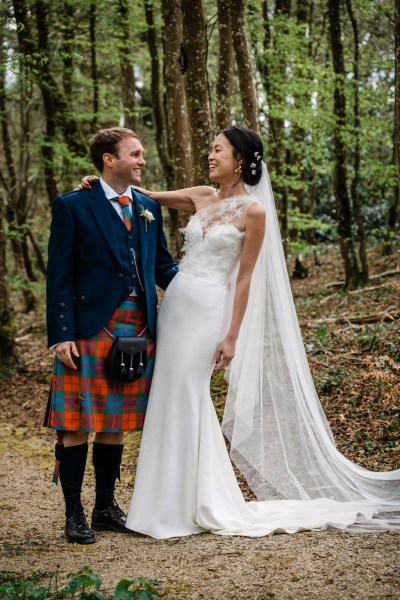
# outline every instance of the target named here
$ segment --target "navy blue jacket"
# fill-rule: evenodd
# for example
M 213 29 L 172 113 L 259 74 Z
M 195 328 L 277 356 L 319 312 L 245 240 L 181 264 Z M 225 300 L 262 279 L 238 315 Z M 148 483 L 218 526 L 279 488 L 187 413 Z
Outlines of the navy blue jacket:
M 106 325 L 120 303 L 132 290 L 133 272 L 126 268 L 117 239 L 111 205 L 98 181 L 91 190 L 74 191 L 57 197 L 54 204 L 50 234 L 47 273 L 47 322 L 49 346 L 65 341 L 90 337 Z M 139 274 L 144 290 L 143 298 L 150 332 L 155 337 L 157 308 L 156 284 L 165 290 L 177 272 L 177 265 L 167 249 L 160 206 L 147 196 L 132 189 L 133 201 L 132 206 L 134 227 L 132 231 L 140 255 Z M 144 219 L 140 215 L 141 207 L 150 211 L 155 219 L 147 224 L 147 232 Z

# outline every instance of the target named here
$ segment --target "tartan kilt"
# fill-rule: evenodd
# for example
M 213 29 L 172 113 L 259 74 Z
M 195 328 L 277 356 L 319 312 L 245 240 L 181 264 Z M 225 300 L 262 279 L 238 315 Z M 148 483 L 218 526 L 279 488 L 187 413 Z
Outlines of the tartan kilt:
M 146 411 L 155 357 L 155 341 L 147 331 L 143 335 L 147 342 L 148 361 L 144 375 L 134 382 L 125 384 L 108 379 L 105 370 L 105 359 L 111 347 L 113 340 L 104 330 L 100 330 L 97 334 L 89 338 L 76 340 L 80 360 L 78 372 L 66 367 L 56 356 L 54 362 L 53 375 L 44 425 L 59 431 L 115 432 L 128 432 L 142 430 Z M 146 325 L 145 312 L 136 297 L 127 297 L 116 310 L 106 327 L 113 335 L 120 336 L 124 335 L 131 336 L 138 335 Z

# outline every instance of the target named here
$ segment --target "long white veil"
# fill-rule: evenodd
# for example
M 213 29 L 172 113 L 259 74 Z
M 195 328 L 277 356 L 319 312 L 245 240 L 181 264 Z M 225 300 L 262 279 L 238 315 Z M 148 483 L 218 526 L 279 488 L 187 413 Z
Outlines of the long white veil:
M 263 163 L 263 174 L 259 184 L 249 189 L 265 207 L 267 215 L 267 226 L 265 240 L 253 274 L 248 305 L 238 341 L 236 354 L 228 373 L 229 387 L 222 427 L 231 445 L 231 457 L 259 500 L 286 498 L 303 500 L 326 498 L 342 501 L 356 501 L 372 503 L 376 514 L 373 520 L 359 519 L 358 528 L 368 530 L 376 528 L 395 529 L 400 528 L 400 469 L 389 472 L 373 472 L 356 465 L 346 458 L 336 449 L 332 434 L 314 387 L 293 302 L 272 191 L 267 169 Z

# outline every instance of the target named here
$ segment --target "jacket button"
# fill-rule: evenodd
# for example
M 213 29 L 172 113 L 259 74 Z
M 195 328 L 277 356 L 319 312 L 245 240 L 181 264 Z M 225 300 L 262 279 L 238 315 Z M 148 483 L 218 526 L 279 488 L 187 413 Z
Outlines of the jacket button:
M 85 297 L 83 294 L 81 297 L 80 295 L 80 300 L 84 300 L 85 298 Z
M 122 274 L 124 273 L 118 273 L 117 276 L 119 279 L 122 279 L 124 275 Z
M 59 315 L 60 320 L 61 319 L 64 319 L 64 315 L 60 314 L 62 315 Z
M 60 307 L 65 307 L 65 302 L 60 302 Z
M 132 278 L 135 279 L 137 278 L 136 275 L 132 275 Z
M 129 286 L 128 289 L 129 292 L 132 292 L 133 291 L 133 287 L 131 286 Z
M 128 238 L 129 240 L 133 240 L 133 236 L 131 235 L 129 235 Z
M 68 328 L 65 326 L 61 329 L 64 331 L 67 331 Z

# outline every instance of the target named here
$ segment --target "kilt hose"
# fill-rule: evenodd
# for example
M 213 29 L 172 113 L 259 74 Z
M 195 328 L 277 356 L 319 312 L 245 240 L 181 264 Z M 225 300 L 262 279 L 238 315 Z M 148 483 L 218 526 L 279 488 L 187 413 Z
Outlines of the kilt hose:
M 44 425 L 59 431 L 116 432 L 129 432 L 142 430 L 146 411 L 155 357 L 155 341 L 146 331 L 143 335 L 147 341 L 148 362 L 144 375 L 134 382 L 125 384 L 114 381 L 108 378 L 105 371 L 105 359 L 111 347 L 113 340 L 104 330 L 100 330 L 97 334 L 89 338 L 75 340 L 80 355 L 78 372 L 66 367 L 56 356 L 54 362 L 53 375 Z M 127 297 L 116 310 L 106 327 L 111 334 L 118 336 L 131 336 L 138 335 L 146 325 L 145 312 L 136 297 Z

